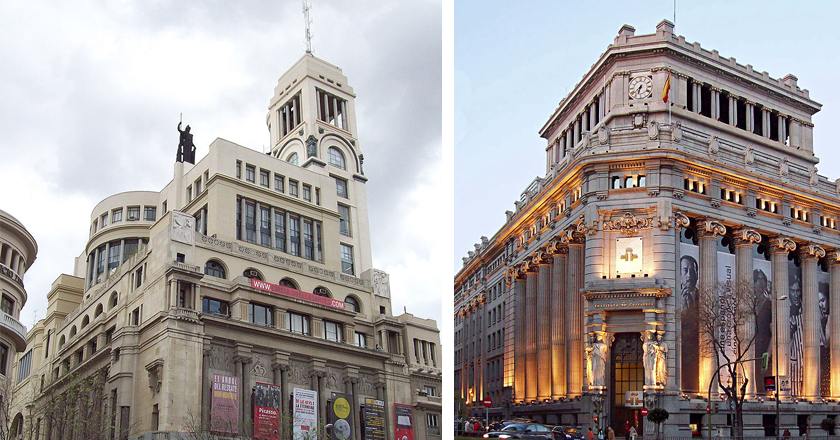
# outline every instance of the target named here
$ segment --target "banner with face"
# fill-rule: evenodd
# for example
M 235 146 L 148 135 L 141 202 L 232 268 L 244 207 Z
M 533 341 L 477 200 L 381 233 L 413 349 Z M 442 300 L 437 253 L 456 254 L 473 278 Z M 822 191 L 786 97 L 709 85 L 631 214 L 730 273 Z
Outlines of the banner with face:
M 699 279 L 699 247 L 695 245 L 686 243 L 680 243 L 680 258 L 678 268 L 678 279 L 680 294 L 678 301 L 679 308 L 685 318 L 696 316 L 697 306 L 697 294 Z M 699 330 L 697 320 L 683 319 L 681 323 L 681 370 L 682 390 L 700 392 L 699 381 Z

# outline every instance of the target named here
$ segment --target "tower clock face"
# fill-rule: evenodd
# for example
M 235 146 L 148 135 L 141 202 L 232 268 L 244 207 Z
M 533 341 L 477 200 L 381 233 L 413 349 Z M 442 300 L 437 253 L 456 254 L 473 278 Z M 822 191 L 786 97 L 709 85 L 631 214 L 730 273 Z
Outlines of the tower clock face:
M 639 76 L 631 79 L 629 83 L 629 96 L 633 99 L 643 99 L 651 96 L 652 90 L 652 79 L 647 76 Z

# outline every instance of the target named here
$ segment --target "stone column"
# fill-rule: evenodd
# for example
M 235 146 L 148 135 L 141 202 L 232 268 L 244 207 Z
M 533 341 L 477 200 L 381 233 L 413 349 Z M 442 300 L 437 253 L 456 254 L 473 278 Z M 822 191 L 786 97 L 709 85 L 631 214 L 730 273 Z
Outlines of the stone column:
M 700 94 L 700 89 L 701 85 L 695 81 L 691 81 L 692 105 L 692 111 L 696 113 L 700 113 L 701 109 Z
M 735 127 L 738 123 L 737 105 L 738 97 L 734 95 L 729 95 L 729 124 Z
M 574 132 L 573 147 L 577 147 L 575 146 L 580 142 L 581 138 L 581 121 L 579 117 L 574 123 Z
M 726 234 L 726 227 L 718 220 L 710 218 L 706 218 L 698 223 L 699 252 L 700 262 L 699 279 L 700 301 L 709 300 L 704 298 L 715 298 L 715 294 L 709 294 L 716 290 L 718 282 L 717 273 L 717 244 L 718 236 Z M 700 372 L 699 385 L 701 393 L 706 393 L 711 385 L 712 391 L 717 391 L 717 384 L 715 372 L 717 363 L 712 352 L 711 342 L 708 336 L 704 334 L 704 324 L 701 319 L 699 330 L 699 348 Z M 705 306 L 700 303 L 700 311 Z
M 735 231 L 736 277 L 736 289 L 749 289 L 750 292 L 754 292 L 753 283 L 753 260 L 752 253 L 754 245 L 761 242 L 762 237 L 757 230 L 749 228 L 743 228 Z M 756 383 L 755 370 L 755 362 L 742 363 L 747 381 L 746 398 L 755 398 Z M 754 338 L 756 327 L 755 317 L 752 310 L 744 310 L 744 316 L 752 316 L 738 332 L 747 340 Z M 754 358 L 761 354 L 755 352 L 755 345 L 753 345 L 745 357 Z M 742 304 L 748 307 L 749 304 Z
M 536 348 L 537 340 L 537 315 L 538 317 L 537 304 L 538 280 L 537 266 L 531 265 L 526 275 L 525 316 L 525 355 L 526 359 L 525 364 L 525 399 L 530 402 L 537 399 L 537 360 L 536 356 L 537 352 Z
M 810 243 L 801 247 L 799 252 L 802 266 L 802 291 L 803 359 L 801 364 L 803 371 L 803 385 L 801 395 L 807 399 L 815 399 L 820 397 L 820 336 L 821 326 L 818 300 L 819 296 L 817 279 L 818 275 L 818 259 L 826 255 L 825 250 L 818 244 Z
M 524 272 L 520 272 L 520 268 L 516 268 L 513 273 L 514 281 L 514 312 L 515 316 L 514 337 L 514 401 L 521 402 L 525 400 L 525 363 L 526 359 L 525 354 L 525 326 L 526 322 L 525 305 L 526 281 L 524 277 Z
M 711 118 L 716 120 L 720 120 L 720 89 L 712 87 L 710 87 L 710 94 L 711 98 L 710 103 L 710 110 Z
M 770 136 L 770 112 L 766 108 L 762 108 L 761 115 L 762 113 L 762 136 L 769 138 Z
M 773 317 L 774 321 L 774 357 L 776 353 L 776 342 L 778 346 L 778 359 L 774 359 L 774 366 L 778 371 L 777 376 L 784 376 L 788 374 L 789 368 L 789 323 L 790 319 L 789 300 L 781 300 L 777 299 L 788 294 L 788 253 L 796 250 L 796 243 L 787 236 L 776 236 L 771 240 L 770 247 L 773 276 L 773 300 L 775 304 Z M 789 392 L 779 390 L 780 399 L 789 397 Z
M 835 318 L 829 320 L 830 328 L 826 330 L 832 334 L 830 351 L 831 385 L 831 396 L 834 400 L 840 398 L 840 318 L 840 286 L 840 251 L 834 251 L 829 255 L 830 273 L 830 303 L 829 316 Z
M 553 257 L 554 259 L 552 279 L 551 320 L 552 394 L 552 398 L 556 400 L 565 397 L 567 393 L 566 348 L 566 323 L 567 319 L 566 308 L 566 287 L 567 263 L 569 251 L 568 246 L 558 246 Z
M 247 219 L 246 210 L 247 210 L 246 201 L 245 197 L 240 197 L 240 223 L 241 221 L 240 230 L 240 237 L 242 241 L 246 241 L 247 228 L 246 227 L 246 217 Z
M 288 405 L 288 385 L 287 374 L 290 369 L 290 365 L 276 362 L 271 365 L 273 373 L 273 384 L 280 387 L 281 391 L 280 407 L 279 409 L 282 415 L 283 414 L 291 415 L 290 409 L 285 407 Z
M 556 318 L 548 312 L 552 310 L 551 303 L 552 274 L 553 266 L 553 257 L 549 254 L 544 254 L 539 263 L 539 277 L 538 294 L 536 304 L 537 338 L 537 372 L 538 376 L 537 385 L 537 399 L 541 401 L 551 398 L 552 392 L 552 378 L 551 373 L 552 369 L 551 342 L 551 321 Z
M 754 132 L 755 127 L 754 114 L 754 103 L 750 101 L 745 101 L 745 120 L 746 130 L 750 132 Z
M 785 144 L 786 136 L 787 138 L 786 119 L 784 115 L 778 114 L 778 141 L 783 144 Z
M 597 124 L 598 120 L 596 110 L 596 106 L 595 102 L 598 98 L 596 97 L 594 101 L 590 104 L 589 109 L 589 131 L 591 132 L 595 125 Z
M 350 417 L 352 422 L 351 432 L 349 438 L 361 438 L 361 435 L 356 436 L 353 431 L 358 430 L 361 425 L 358 415 L 358 400 L 356 396 L 357 383 L 359 382 L 359 377 L 348 377 L 350 376 L 344 378 L 345 390 L 345 394 L 349 396 L 351 411 Z
M 202 375 L 200 380 L 201 388 L 200 392 L 201 398 L 201 425 L 202 431 L 209 431 L 210 427 L 210 404 L 212 381 L 209 371 L 210 365 L 210 357 L 212 350 L 206 346 L 203 350 L 202 369 Z
M 250 365 L 252 362 L 252 358 L 248 356 L 239 356 L 237 362 L 240 374 L 240 390 L 241 426 L 251 426 L 251 410 Z
M 581 117 L 581 132 L 587 131 L 591 131 L 589 129 L 589 114 L 588 109 L 585 108 L 582 112 Z
M 583 354 L 584 350 L 583 341 L 583 300 L 580 292 L 583 287 L 584 281 L 585 235 L 570 230 L 565 232 L 562 240 L 569 248 L 567 287 L 567 345 L 567 396 L 572 397 L 581 396 L 582 391 L 584 371 Z

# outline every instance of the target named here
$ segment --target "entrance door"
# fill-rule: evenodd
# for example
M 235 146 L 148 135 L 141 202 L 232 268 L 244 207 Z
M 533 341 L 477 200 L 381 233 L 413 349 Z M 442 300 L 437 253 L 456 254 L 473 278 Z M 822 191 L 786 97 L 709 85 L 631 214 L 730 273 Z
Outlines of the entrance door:
M 630 391 L 638 391 L 641 397 L 643 391 L 644 379 L 643 351 L 640 333 L 617 333 L 611 350 L 610 393 L 610 424 L 619 438 L 625 436 L 624 424 L 627 420 L 634 426 L 639 436 L 643 436 L 643 421 L 640 412 L 641 407 L 628 405 L 625 401 L 625 392 Z

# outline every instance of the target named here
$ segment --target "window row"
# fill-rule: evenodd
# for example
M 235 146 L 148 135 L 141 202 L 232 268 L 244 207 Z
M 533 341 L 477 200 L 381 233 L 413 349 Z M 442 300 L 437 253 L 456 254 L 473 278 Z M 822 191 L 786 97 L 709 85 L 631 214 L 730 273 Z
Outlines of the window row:
M 194 198 L 196 198 L 206 189 L 209 179 L 209 170 L 205 170 L 202 176 L 197 179 L 192 185 L 187 186 L 186 191 L 187 199 L 190 203 Z
M 627 176 L 612 176 L 611 181 L 611 189 L 619 189 L 628 188 L 645 187 L 646 181 L 646 175 L 629 175 Z
M 320 206 L 321 203 L 320 198 L 321 197 L 320 188 L 309 185 L 273 172 L 266 169 L 259 168 L 259 185 L 266 188 L 271 188 L 273 183 L 273 189 L 278 192 L 283 193 L 288 193 L 291 197 L 301 198 L 305 201 L 314 203 Z M 245 164 L 245 180 L 250 183 L 256 184 L 257 168 L 255 165 Z M 242 161 L 236 160 L 236 178 L 242 179 L 241 175 L 242 169 Z
M 139 248 L 147 244 L 149 240 L 141 238 L 135 238 L 133 239 L 123 239 L 107 243 L 101 246 L 88 255 L 88 277 L 89 285 L 93 285 L 103 280 L 103 274 L 109 274 L 113 270 L 139 252 Z
M 320 89 L 316 89 L 317 107 L 317 119 L 349 132 L 349 126 L 347 116 L 347 104 L 345 100 Z
M 283 138 L 302 122 L 301 110 L 301 94 L 298 93 L 287 101 L 283 106 L 278 109 L 279 138 Z
M 99 218 L 94 220 L 91 229 L 91 234 L 106 227 L 109 223 L 111 224 L 118 223 L 123 221 L 123 215 L 125 211 L 127 221 L 137 221 L 141 220 L 141 206 L 130 206 L 123 208 L 124 207 L 117 208 L 105 213 L 101 214 Z M 156 206 L 143 206 L 143 215 L 142 220 L 149 221 L 156 221 Z
M 254 201 L 238 197 L 237 202 L 236 224 L 237 226 L 236 239 L 266 247 L 314 261 L 323 262 L 322 247 L 322 225 L 320 221 L 307 218 L 291 212 Z

